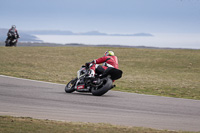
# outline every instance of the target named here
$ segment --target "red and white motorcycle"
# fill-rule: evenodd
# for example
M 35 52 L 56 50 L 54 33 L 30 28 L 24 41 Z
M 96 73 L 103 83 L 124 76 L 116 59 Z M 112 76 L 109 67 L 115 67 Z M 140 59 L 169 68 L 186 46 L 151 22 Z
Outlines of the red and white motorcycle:
M 90 76 L 91 72 L 90 67 L 93 65 L 91 65 L 87 67 L 83 65 L 77 73 L 77 77 L 69 82 L 66 86 L 65 88 L 65 92 L 67 93 L 71 93 L 75 91 L 80 92 L 89 92 L 93 94 L 95 96 L 101 96 L 105 94 L 107 92 L 114 87 L 116 86 L 114 85 L 113 84 L 113 80 L 116 80 L 122 77 L 122 73 L 123 73 L 121 70 L 109 67 L 103 74 L 96 73 L 95 75 L 96 76 L 91 78 Z

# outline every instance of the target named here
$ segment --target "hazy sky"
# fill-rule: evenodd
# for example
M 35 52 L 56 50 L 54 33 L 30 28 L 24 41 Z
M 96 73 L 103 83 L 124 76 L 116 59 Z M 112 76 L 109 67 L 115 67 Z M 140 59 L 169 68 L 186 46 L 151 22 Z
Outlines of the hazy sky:
M 83 32 L 87 31 L 96 30 L 103 32 L 112 33 L 136 33 L 140 32 L 153 33 L 200 33 L 200 0 L 0 0 L 0 28 L 10 28 L 11 25 L 15 24 L 17 27 L 17 29 L 24 30 L 70 30 L 74 32 Z

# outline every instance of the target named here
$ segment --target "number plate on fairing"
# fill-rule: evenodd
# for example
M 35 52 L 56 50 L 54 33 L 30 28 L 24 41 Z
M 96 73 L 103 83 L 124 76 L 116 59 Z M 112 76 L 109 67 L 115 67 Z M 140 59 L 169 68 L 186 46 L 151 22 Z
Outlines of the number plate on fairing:
M 86 87 L 83 85 L 78 85 L 77 88 L 77 90 L 84 89 Z

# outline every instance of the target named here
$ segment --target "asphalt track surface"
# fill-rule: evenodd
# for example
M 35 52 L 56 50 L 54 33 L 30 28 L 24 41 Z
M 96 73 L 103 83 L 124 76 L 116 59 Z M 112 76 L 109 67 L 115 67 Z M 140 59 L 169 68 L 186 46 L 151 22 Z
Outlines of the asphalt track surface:
M 131 93 L 120 92 L 114 91 L 110 91 L 103 96 L 93 96 L 89 93 L 74 93 L 68 94 L 64 92 L 65 85 L 61 84 L 56 84 L 45 82 L 15 78 L 6 76 L 0 75 L 0 115 L 7 115 L 16 116 L 31 117 L 41 119 L 45 119 L 67 121 L 81 122 L 104 123 L 109 123 L 117 125 L 136 126 L 143 127 L 147 127 L 159 129 L 175 130 L 190 131 L 200 131 L 200 100 L 195 100 L 175 98 L 164 97 Z

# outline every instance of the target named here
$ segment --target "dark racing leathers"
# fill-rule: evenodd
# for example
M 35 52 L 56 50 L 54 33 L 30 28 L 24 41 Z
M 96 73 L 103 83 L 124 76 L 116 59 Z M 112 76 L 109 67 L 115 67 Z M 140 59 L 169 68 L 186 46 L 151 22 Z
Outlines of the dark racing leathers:
M 12 38 L 16 39 L 19 38 L 19 35 L 17 30 L 13 28 L 9 29 L 9 30 L 7 34 L 7 35 L 6 44 L 8 40 L 8 39 Z

